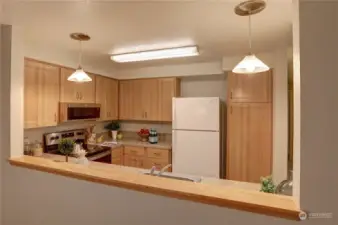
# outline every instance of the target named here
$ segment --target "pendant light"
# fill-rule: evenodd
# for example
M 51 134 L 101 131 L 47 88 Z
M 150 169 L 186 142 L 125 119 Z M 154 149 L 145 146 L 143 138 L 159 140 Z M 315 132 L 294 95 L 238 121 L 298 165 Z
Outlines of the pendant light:
M 270 68 L 259 59 L 252 53 L 252 43 L 251 20 L 251 16 L 256 14 L 260 12 L 265 9 L 266 5 L 265 1 L 259 0 L 248 0 L 250 1 L 243 2 L 239 4 L 239 5 L 235 7 L 235 13 L 240 16 L 248 16 L 249 20 L 249 50 L 250 50 L 248 55 L 244 57 L 244 59 L 238 63 L 232 71 L 232 72 L 242 74 L 250 74 L 268 71 Z
M 73 33 L 69 36 L 74 40 L 75 40 L 79 41 L 80 45 L 79 59 L 79 63 L 78 67 L 74 73 L 70 75 L 67 79 L 69 81 L 81 83 L 86 82 L 91 82 L 92 80 L 88 75 L 88 74 L 84 72 L 81 65 L 82 61 L 82 41 L 86 41 L 90 40 L 90 37 L 88 35 L 81 33 Z

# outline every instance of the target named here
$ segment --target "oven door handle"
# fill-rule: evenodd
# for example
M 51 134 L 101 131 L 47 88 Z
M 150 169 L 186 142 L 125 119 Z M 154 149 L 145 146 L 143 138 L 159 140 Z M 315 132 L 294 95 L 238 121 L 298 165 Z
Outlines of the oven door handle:
M 100 154 L 96 154 L 86 158 L 89 159 L 87 160 L 93 161 L 106 156 L 111 155 L 111 150 L 107 150 L 107 151 L 99 153 Z

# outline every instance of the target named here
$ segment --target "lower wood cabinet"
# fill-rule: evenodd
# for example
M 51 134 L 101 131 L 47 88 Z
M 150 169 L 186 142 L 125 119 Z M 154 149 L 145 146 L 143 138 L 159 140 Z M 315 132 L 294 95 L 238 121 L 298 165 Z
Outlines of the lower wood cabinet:
M 123 165 L 123 147 L 118 147 L 120 148 L 113 148 L 111 151 L 111 163 L 114 164 L 119 165 Z
M 154 166 L 156 166 L 156 170 L 159 170 L 165 166 L 171 163 L 171 151 L 166 149 L 148 148 L 144 147 L 128 146 L 124 146 L 123 155 L 123 165 L 126 166 L 139 168 L 150 169 Z M 172 171 L 171 167 L 168 171 Z M 118 162 L 118 161 L 115 157 L 115 161 Z M 113 157 L 113 152 L 112 154 L 112 159 Z M 113 164 L 113 159 L 112 162 Z
M 124 155 L 124 166 L 134 167 L 139 168 L 144 168 L 144 161 L 143 157 L 133 156 L 128 155 Z

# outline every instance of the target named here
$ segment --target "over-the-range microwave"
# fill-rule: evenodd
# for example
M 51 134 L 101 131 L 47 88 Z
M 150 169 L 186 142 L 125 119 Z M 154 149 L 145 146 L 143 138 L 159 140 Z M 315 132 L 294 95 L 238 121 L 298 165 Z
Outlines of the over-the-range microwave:
M 60 122 L 74 121 L 81 120 L 95 120 L 100 119 L 100 104 L 88 103 L 68 103 L 60 102 Z

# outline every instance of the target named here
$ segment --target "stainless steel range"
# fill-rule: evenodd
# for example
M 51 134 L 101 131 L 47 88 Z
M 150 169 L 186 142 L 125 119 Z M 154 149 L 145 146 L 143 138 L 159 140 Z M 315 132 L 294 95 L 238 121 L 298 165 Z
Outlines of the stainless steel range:
M 63 154 L 58 151 L 58 145 L 61 139 L 72 139 L 75 143 L 80 144 L 82 145 L 83 149 L 85 149 L 87 152 L 86 156 L 89 160 L 99 162 L 107 163 L 111 163 L 111 148 L 109 147 L 93 145 L 88 145 L 83 142 L 85 142 L 85 138 L 86 130 L 82 129 L 78 129 L 80 130 L 74 130 L 66 131 L 51 133 L 44 134 L 44 152 L 46 153 L 62 155 Z

